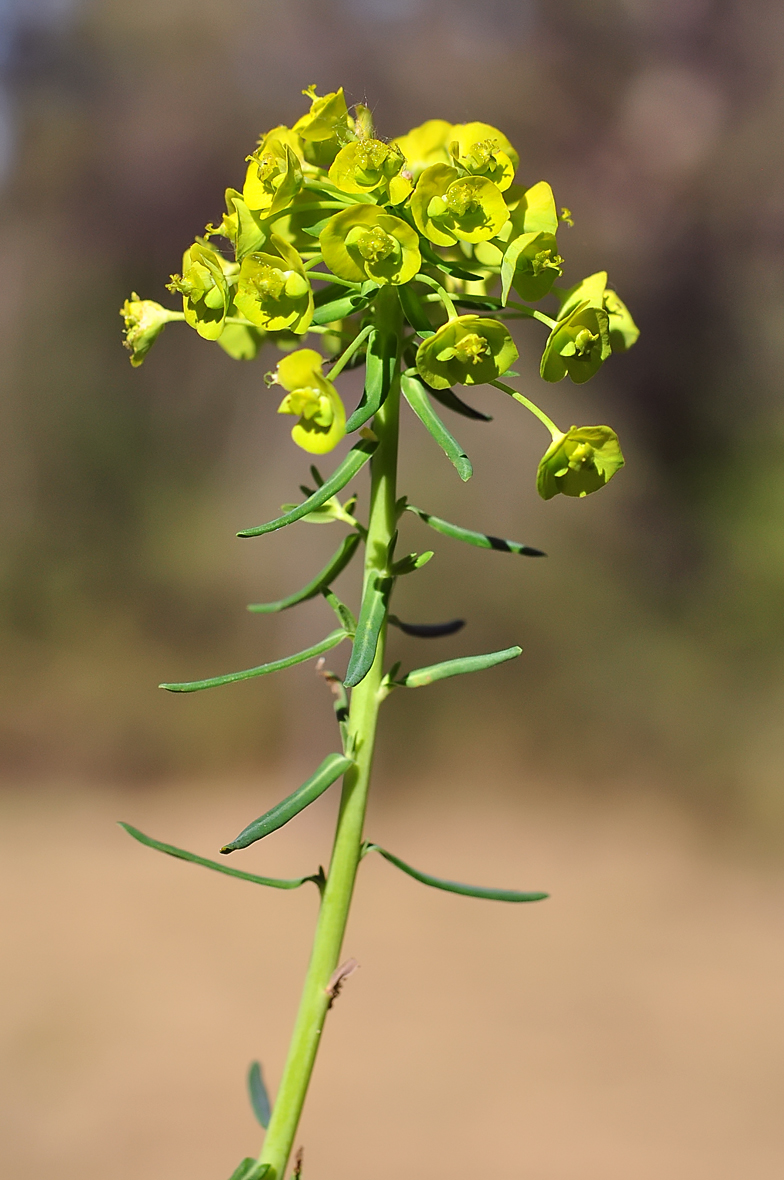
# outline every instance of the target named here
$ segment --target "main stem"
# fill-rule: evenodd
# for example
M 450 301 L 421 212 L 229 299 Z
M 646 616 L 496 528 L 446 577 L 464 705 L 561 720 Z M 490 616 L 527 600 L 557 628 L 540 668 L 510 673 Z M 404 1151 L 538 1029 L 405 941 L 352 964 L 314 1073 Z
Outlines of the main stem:
M 330 1001 L 326 988 L 339 960 L 361 851 L 366 804 L 371 773 L 385 649 L 386 619 L 379 637 L 374 662 L 364 679 L 352 690 L 348 725 L 349 747 L 355 764 L 345 775 L 333 849 L 301 1001 L 279 1090 L 259 1161 L 271 1165 L 268 1180 L 282 1180 L 295 1137 Z M 378 573 L 386 573 L 388 547 L 396 528 L 396 481 L 399 410 L 399 380 L 396 373 L 388 396 L 372 422 L 378 445 L 371 460 L 371 493 L 362 596 Z M 400 333 L 399 309 L 396 293 L 388 287 L 380 291 L 376 306 L 376 325 L 379 331 Z

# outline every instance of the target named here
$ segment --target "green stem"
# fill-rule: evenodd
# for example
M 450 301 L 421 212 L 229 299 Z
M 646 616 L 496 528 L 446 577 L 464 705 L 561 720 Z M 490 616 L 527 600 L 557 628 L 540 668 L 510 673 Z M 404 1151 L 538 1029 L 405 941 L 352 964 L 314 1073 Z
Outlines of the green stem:
M 336 360 L 329 372 L 328 376 L 332 381 L 340 373 L 351 358 L 372 331 L 373 325 L 366 325 Z
M 545 413 L 534 403 L 523 395 L 499 380 L 494 380 L 489 383 L 509 395 L 515 400 L 524 406 L 545 425 L 552 435 L 553 439 L 563 437 L 563 433 Z
M 351 693 L 347 745 L 355 764 L 345 775 L 332 855 L 322 901 L 309 965 L 287 1059 L 259 1162 L 271 1165 L 268 1180 L 282 1180 L 292 1148 L 330 1002 L 326 989 L 339 961 L 362 846 L 364 818 L 372 764 L 378 710 L 380 706 L 386 631 L 385 621 L 370 671 Z M 399 409 L 399 382 L 396 378 L 383 406 L 374 417 L 373 429 L 379 443 L 371 461 L 371 491 L 363 595 L 379 573 L 386 573 L 388 548 L 396 528 L 396 480 Z M 376 299 L 376 327 L 400 336 L 399 308 L 394 290 L 385 286 Z
M 459 318 L 459 314 L 456 309 L 455 305 L 451 298 L 443 286 L 429 276 L 419 272 L 412 281 L 422 282 L 432 287 L 445 309 L 450 320 Z
M 530 308 L 525 305 L 509 299 L 507 306 L 516 309 L 517 313 L 522 316 L 528 318 L 534 318 L 545 324 L 552 330 L 558 326 L 558 321 L 553 319 L 537 309 Z

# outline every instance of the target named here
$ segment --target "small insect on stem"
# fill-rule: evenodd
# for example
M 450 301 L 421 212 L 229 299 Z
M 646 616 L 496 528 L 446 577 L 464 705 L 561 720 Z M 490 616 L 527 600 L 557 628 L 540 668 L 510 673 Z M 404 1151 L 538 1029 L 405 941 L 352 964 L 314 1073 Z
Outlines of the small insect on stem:
M 328 1008 L 330 1010 L 335 1000 L 339 995 L 346 979 L 358 969 L 359 965 L 355 958 L 350 958 L 334 971 L 325 989 L 330 998 Z

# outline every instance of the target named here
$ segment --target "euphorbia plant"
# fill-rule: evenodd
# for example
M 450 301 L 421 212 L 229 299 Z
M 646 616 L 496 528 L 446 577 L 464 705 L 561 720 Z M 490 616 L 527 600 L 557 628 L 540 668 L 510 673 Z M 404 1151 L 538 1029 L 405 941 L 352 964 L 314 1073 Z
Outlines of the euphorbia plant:
M 339 961 L 357 869 L 363 857 L 373 851 L 426 885 L 478 898 L 518 903 L 542 900 L 547 894 L 463 885 L 421 872 L 365 838 L 363 829 L 379 707 L 392 691 L 421 687 L 451 676 L 484 670 L 521 655 L 518 646 L 406 670 L 385 663 L 388 624 L 422 638 L 451 634 L 463 623 L 405 624 L 389 611 L 396 580 L 420 569 L 433 553 L 396 553 L 399 520 L 406 511 L 438 533 L 481 548 L 539 558 L 541 550 L 452 524 L 400 497 L 396 482 L 400 394 L 465 481 L 473 474 L 469 458 L 438 415 L 433 402 L 468 418 L 490 420 L 458 397 L 452 386 L 488 384 L 528 408 L 552 435 L 535 478 L 540 496 L 584 496 L 601 488 L 624 463 L 617 436 L 606 424 L 559 429 L 536 404 L 508 384 L 518 352 L 507 325 L 511 319 L 534 319 L 549 329 L 540 369 L 544 381 L 588 381 L 611 354 L 633 345 L 638 333 L 628 311 L 600 271 L 568 289 L 555 285 L 563 270 L 557 232 L 569 211 L 558 213 L 549 184 L 516 185 L 517 153 L 501 131 L 481 122 L 456 125 L 434 119 L 389 143 L 375 137 L 367 107 L 347 108 L 342 90 L 319 98 L 310 88 L 311 108 L 292 128 L 278 126 L 261 137 L 257 150 L 247 157 L 243 188 L 226 190 L 226 213 L 187 249 L 169 289 L 182 295 L 182 312 L 134 296 L 122 307 L 132 364 L 139 365 L 166 323 L 180 319 L 237 359 L 253 360 L 266 340 L 285 354 L 264 380 L 284 391 L 276 410 L 296 417 L 292 441 L 312 456 L 330 453 L 346 435 L 360 433 L 350 450 L 326 478 L 314 465 L 301 503 L 284 505 L 281 516 L 238 533 L 254 539 L 300 521 L 343 523 L 349 530 L 331 559 L 304 588 L 276 602 L 251 605 L 250 611 L 273 614 L 321 594 L 338 624 L 322 641 L 284 659 L 209 679 L 160 686 L 184 694 L 261 676 L 316 658 L 348 641 L 351 650 L 343 677 L 324 671 L 334 690 L 340 749 L 327 756 L 308 781 L 219 849 L 225 856 L 247 847 L 283 826 L 342 777 L 341 802 L 329 868 L 290 880 L 269 879 L 165 845 L 124 824 L 134 838 L 160 851 L 257 884 L 290 890 L 312 881 L 320 894 L 320 909 L 301 1003 L 276 1100 L 272 1110 L 256 1063 L 249 1078 L 253 1107 L 266 1132 L 261 1154 L 240 1163 L 232 1180 L 283 1180 L 327 1013 L 351 965 Z M 358 615 L 337 598 L 331 584 L 364 546 L 364 577 Z M 365 365 L 364 393 L 347 418 L 336 381 L 344 368 Z M 355 493 L 342 503 L 340 494 L 369 464 L 370 490 L 366 520 L 359 520 Z M 529 305 L 550 296 L 556 304 L 553 316 Z

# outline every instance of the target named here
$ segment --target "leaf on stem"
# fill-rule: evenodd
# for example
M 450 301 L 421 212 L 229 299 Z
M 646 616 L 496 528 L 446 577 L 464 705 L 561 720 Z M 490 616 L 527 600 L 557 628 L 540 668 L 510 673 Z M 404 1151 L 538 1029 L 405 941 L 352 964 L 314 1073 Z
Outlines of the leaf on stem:
M 314 325 L 324 325 L 346 318 L 356 312 L 369 306 L 377 289 L 375 286 L 371 292 L 358 292 L 342 296 L 328 302 L 323 303 L 315 309 L 312 321 Z
M 296 879 L 286 879 L 268 878 L 238 870 L 171 845 L 153 839 L 127 823 L 121 821 L 119 825 L 131 836 L 140 843 L 171 856 L 192 863 L 197 864 L 228 876 L 279 889 L 295 889 L 308 882 L 313 882 L 321 889 L 324 883 L 323 872 Z
M 461 447 L 434 411 L 423 384 L 417 377 L 401 375 L 401 389 L 409 405 L 455 467 L 460 477 L 464 482 L 471 478 L 473 471 L 470 460 Z
M 531 557 L 542 557 L 547 555 L 542 551 L 519 542 L 512 541 L 464 528 L 432 515 L 412 505 L 407 505 L 406 510 L 412 512 L 430 527 L 443 535 L 460 540 L 477 547 L 518 554 Z
M 394 581 L 392 577 L 382 574 L 371 575 L 364 593 L 351 655 L 343 685 L 349 688 L 356 687 L 367 674 L 374 661 L 379 637 L 386 615 L 389 598 Z
M 527 892 L 468 885 L 436 877 L 422 872 L 407 864 L 394 855 L 376 844 L 368 843 L 364 846 L 363 854 L 375 850 L 383 857 L 402 871 L 421 883 L 439 889 L 467 896 L 483 899 L 503 901 L 515 903 L 539 901 L 550 896 L 544 892 Z
M 258 1160 L 251 1157 L 246 1157 L 235 1170 L 232 1174 L 229 1180 L 262 1180 L 266 1176 L 270 1169 L 270 1164 L 261 1164 Z
M 356 633 L 357 626 L 357 622 L 350 608 L 338 598 L 336 594 L 328 587 L 322 587 L 322 593 L 326 601 L 334 612 L 341 626 L 347 633 L 349 638 L 353 639 Z
M 306 500 L 277 518 L 265 524 L 241 531 L 237 535 L 242 538 L 259 536 L 277 530 L 303 518 L 324 504 L 349 483 L 369 459 L 378 445 L 374 440 L 361 439 L 348 453 L 333 474 Z
M 192 692 L 252 678 L 281 670 L 313 658 L 334 647 L 348 637 L 348 632 L 342 628 L 332 632 L 324 639 L 317 644 L 291 656 L 246 670 L 193 682 L 171 683 L 162 683 L 158 687 L 173 692 Z
M 388 622 L 399 629 L 404 633 L 411 636 L 424 638 L 445 636 L 453 634 L 461 630 L 465 625 L 465 620 L 455 619 L 445 623 L 437 624 L 411 624 L 402 622 L 397 616 L 390 614 L 388 618 Z
M 423 259 L 453 277 L 466 281 L 483 281 L 483 276 L 477 275 L 442 257 L 420 236 L 420 252 Z
M 418 688 L 453 676 L 485 670 L 517 657 L 522 653 L 522 649 L 516 645 L 507 649 L 474 656 L 461 657 L 409 672 L 396 683 L 401 686 L 411 688 Z
M 491 416 L 477 410 L 470 406 L 457 396 L 451 388 L 437 389 L 428 386 L 427 393 L 452 411 L 470 419 L 488 422 L 493 420 Z
M 394 334 L 378 332 L 375 328 L 369 335 L 367 343 L 365 385 L 361 401 L 346 423 L 346 432 L 349 433 L 361 427 L 373 416 L 384 403 L 389 392 L 394 373 L 397 356 L 397 340 Z
M 345 538 L 341 546 L 315 578 L 302 589 L 276 602 L 252 604 L 248 605 L 247 610 L 254 613 L 275 613 L 289 608 L 316 596 L 323 588 L 328 587 L 331 583 L 346 567 L 353 557 L 360 540 L 359 534 L 352 533 Z
M 262 1075 L 261 1066 L 258 1061 L 253 1061 L 250 1067 L 248 1075 L 248 1088 L 251 1105 L 256 1118 L 263 1129 L 267 1129 L 271 1115 L 271 1106 L 267 1090 Z
M 341 754 L 334 753 L 327 756 L 312 776 L 294 792 L 244 828 L 235 839 L 220 848 L 220 853 L 226 855 L 247 847 L 282 827 L 318 798 L 342 775 L 353 765 L 352 760 Z
M 430 333 L 434 330 L 422 302 L 410 283 L 397 287 L 400 304 L 407 321 L 418 333 Z

